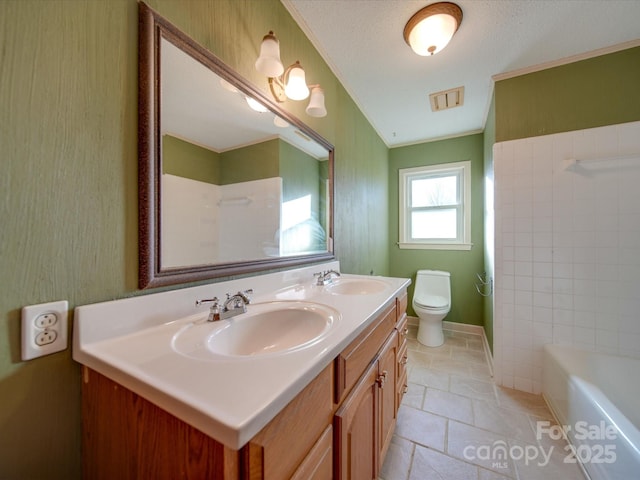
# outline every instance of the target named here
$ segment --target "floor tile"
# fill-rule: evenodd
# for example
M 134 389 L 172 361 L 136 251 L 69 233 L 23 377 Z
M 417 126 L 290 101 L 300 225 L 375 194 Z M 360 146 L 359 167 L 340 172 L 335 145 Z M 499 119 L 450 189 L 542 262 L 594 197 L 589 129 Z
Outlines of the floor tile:
M 540 417 L 551 419 L 553 418 L 542 396 L 498 386 L 496 389 L 498 404 L 505 408 L 514 409 L 522 412 Z
M 409 374 L 409 381 L 418 384 L 443 390 L 449 390 L 450 380 L 450 376 L 448 373 L 430 369 L 416 365 Z
M 492 382 L 456 375 L 451 375 L 450 382 L 450 391 L 462 395 L 475 399 L 481 399 L 490 402 L 497 402 L 494 385 Z
M 509 446 L 505 437 L 492 432 L 451 420 L 449 424 L 448 432 L 447 453 L 454 457 L 497 472 L 504 475 L 511 476 L 515 475 L 515 465 L 513 460 L 509 458 Z
M 528 415 L 524 415 L 520 412 L 500 407 L 498 405 L 481 400 L 473 400 L 474 424 L 476 427 L 494 432 L 509 438 L 522 440 L 534 444 L 538 443 L 533 429 Z
M 552 446 L 550 447 L 538 447 L 538 450 L 532 449 L 527 456 L 526 453 L 520 458 L 515 461 L 518 477 L 519 480 L 547 480 L 551 479 L 574 480 L 583 480 L 585 479 L 580 466 L 576 463 L 572 463 L 568 457 L 568 453 L 563 449 L 556 449 Z M 518 445 L 518 442 L 514 442 L 513 446 Z M 530 444 L 526 447 L 532 447 Z
M 504 476 L 493 471 L 484 469 L 482 468 L 478 468 L 478 480 L 509 480 L 515 477 Z M 554 479 L 544 479 L 547 480 L 556 480 Z
M 408 384 L 408 388 L 407 393 L 403 396 L 402 404 L 406 406 L 411 407 L 418 409 L 421 409 L 423 404 L 426 388 L 425 386 L 416 383 L 412 383 L 411 380 Z
M 495 386 L 484 351 L 484 342 L 479 335 L 445 330 L 445 345 L 431 349 L 417 342 L 417 327 L 410 326 L 408 336 L 409 361 L 408 368 L 409 389 L 403 399 L 394 436 L 379 476 L 379 480 L 429 480 L 436 479 L 457 480 L 585 480 L 578 465 L 564 463 L 566 441 L 535 437 L 537 422 L 552 421 L 552 416 L 541 396 Z M 535 459 L 528 459 L 524 453 L 542 459 L 549 451 L 553 452 L 544 466 L 537 465 Z
M 407 353 L 408 360 L 412 365 L 427 368 L 431 367 L 432 357 L 428 353 L 424 353 L 419 351 L 412 350 L 408 350 Z
M 394 435 L 392 438 L 383 466 L 378 477 L 383 480 L 407 480 L 414 453 L 415 444 L 410 441 Z
M 446 419 L 428 412 L 402 405 L 399 410 L 395 434 L 398 436 L 414 442 L 421 445 L 431 447 L 443 451 L 446 427 Z
M 473 465 L 453 458 L 431 449 L 425 448 L 420 446 L 416 446 L 409 480 L 441 479 L 454 480 L 464 480 L 475 479 L 477 476 L 477 467 Z
M 422 408 L 427 411 L 466 423 L 473 424 L 473 412 L 471 399 L 464 396 L 432 388 L 427 388 Z

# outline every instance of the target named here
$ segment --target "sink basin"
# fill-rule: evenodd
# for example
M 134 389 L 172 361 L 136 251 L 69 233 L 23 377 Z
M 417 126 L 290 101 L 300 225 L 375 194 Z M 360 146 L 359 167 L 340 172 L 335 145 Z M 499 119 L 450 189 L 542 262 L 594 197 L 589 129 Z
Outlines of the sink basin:
M 378 293 L 384 290 L 388 287 L 387 283 L 383 281 L 374 279 L 340 279 L 325 287 L 330 293 L 340 295 L 365 295 Z
M 282 354 L 304 348 L 314 344 L 327 335 L 341 317 L 337 311 L 327 306 L 310 302 L 294 301 L 276 301 L 259 304 L 249 304 L 247 313 L 225 320 L 214 322 L 207 322 L 205 317 L 187 325 L 174 335 L 172 341 L 172 348 L 179 353 L 196 358 L 214 360 L 223 357 L 253 357 L 265 355 Z

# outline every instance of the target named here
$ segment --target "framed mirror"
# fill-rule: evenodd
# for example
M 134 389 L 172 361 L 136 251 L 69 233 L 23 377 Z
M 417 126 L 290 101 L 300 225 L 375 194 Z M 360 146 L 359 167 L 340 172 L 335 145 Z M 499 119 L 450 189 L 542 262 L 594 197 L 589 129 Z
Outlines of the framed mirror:
M 333 146 L 294 116 L 282 109 L 262 92 L 189 37 L 141 2 L 139 8 L 139 285 L 141 289 L 333 260 Z

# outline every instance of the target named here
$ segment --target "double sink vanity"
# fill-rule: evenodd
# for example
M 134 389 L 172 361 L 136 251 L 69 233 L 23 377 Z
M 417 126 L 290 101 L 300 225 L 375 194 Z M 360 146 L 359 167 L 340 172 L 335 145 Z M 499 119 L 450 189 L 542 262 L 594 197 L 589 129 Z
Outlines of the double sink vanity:
M 341 274 L 322 286 L 312 275 L 318 271 L 339 270 L 337 262 L 79 307 L 75 312 L 74 359 L 82 364 L 84 478 L 266 478 L 270 479 L 375 478 L 393 433 L 397 410 L 406 386 L 406 279 Z M 199 299 L 230 295 L 250 289 L 254 291 L 244 313 L 210 322 L 209 306 L 194 306 Z
M 79 307 L 75 308 L 73 358 L 82 365 L 83 478 L 93 479 L 353 479 L 376 479 L 392 436 L 399 404 L 407 386 L 406 361 L 406 279 L 341 274 L 333 252 L 334 147 L 317 133 L 279 105 L 262 86 L 253 85 L 199 43 L 143 3 L 139 1 L 138 124 L 139 288 L 143 289 L 197 282 L 223 277 L 237 279 Z M 189 27 L 203 39 L 211 36 L 197 21 Z M 259 114 L 247 107 L 250 98 L 268 110 Z M 252 276 L 246 275 L 278 269 L 282 271 Z

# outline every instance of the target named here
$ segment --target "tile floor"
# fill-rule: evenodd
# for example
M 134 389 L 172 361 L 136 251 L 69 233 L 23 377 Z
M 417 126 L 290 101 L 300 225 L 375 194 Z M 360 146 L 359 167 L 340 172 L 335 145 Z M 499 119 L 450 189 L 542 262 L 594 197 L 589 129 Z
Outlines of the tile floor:
M 563 462 L 567 454 L 565 440 L 555 441 L 546 433 L 537 434 L 537 422 L 552 422 L 540 424 L 541 428 L 555 423 L 542 397 L 494 385 L 486 359 L 482 340 L 479 335 L 445 330 L 445 344 L 436 348 L 424 347 L 416 341 L 417 326 L 410 326 L 408 371 L 409 389 L 400 408 L 394 437 L 379 476 L 380 480 L 428 480 L 435 479 L 458 480 L 585 480 L 579 465 Z

